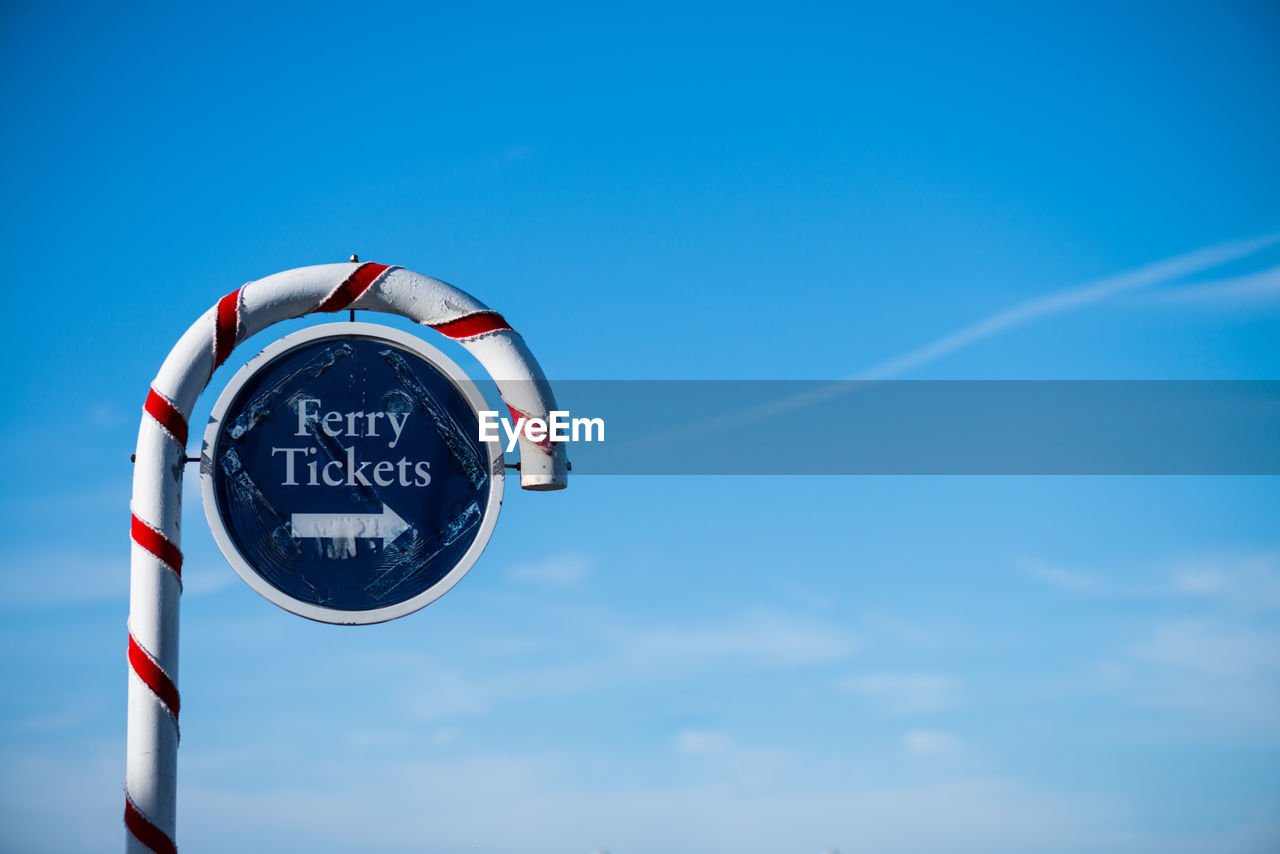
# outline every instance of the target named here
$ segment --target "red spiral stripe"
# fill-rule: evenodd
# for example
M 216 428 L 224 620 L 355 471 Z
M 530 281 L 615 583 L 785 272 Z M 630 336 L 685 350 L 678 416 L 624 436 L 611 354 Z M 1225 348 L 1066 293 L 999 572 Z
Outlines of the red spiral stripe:
M 139 644 L 130 631 L 128 650 L 128 659 L 131 667 L 139 677 L 152 691 L 169 712 L 177 727 L 180 709 L 180 694 L 175 684 L 153 656 Z
M 355 270 L 316 308 L 316 312 L 337 312 L 346 308 L 362 295 L 385 273 L 392 268 L 390 266 L 369 262 L 361 265 Z
M 180 581 L 183 559 L 182 550 L 160 532 L 141 520 L 136 514 L 132 514 L 131 535 L 133 541 L 158 558 L 173 571 Z
M 239 299 L 242 288 L 221 297 L 217 305 L 213 353 L 215 369 L 224 363 L 234 348 L 237 342 L 239 323 Z
M 492 311 L 482 311 L 439 324 L 430 324 L 431 328 L 453 339 L 465 339 L 500 330 L 511 330 L 512 328 L 500 313 Z
M 126 791 L 126 799 L 124 819 L 127 829 L 140 842 L 158 854 L 177 854 L 177 847 L 170 837 L 148 818 L 136 807 Z
M 150 390 L 144 406 L 144 411 L 153 417 L 166 432 L 185 448 L 188 438 L 188 423 L 182 414 L 172 402 L 156 391 L 153 386 Z
M 539 449 L 549 454 L 552 454 L 552 443 L 549 436 L 538 442 L 533 442 Z M 507 407 L 517 423 L 523 419 L 527 419 L 531 416 L 508 404 Z

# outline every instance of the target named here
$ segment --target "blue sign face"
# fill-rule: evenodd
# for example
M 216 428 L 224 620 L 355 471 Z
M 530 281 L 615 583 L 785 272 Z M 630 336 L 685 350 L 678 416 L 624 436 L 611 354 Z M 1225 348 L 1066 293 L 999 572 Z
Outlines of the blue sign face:
M 346 334 L 324 334 L 325 326 L 284 340 L 308 339 L 273 354 L 271 347 L 234 379 L 217 406 L 202 459 L 206 508 L 220 546 L 243 577 L 271 600 L 302 615 L 331 622 L 374 622 L 408 613 L 436 598 L 466 571 L 487 542 L 501 497 L 502 455 L 479 441 L 475 406 L 442 369 L 422 355 L 430 348 L 402 333 L 365 324 L 339 324 Z M 435 361 L 460 374 L 459 369 L 434 350 Z

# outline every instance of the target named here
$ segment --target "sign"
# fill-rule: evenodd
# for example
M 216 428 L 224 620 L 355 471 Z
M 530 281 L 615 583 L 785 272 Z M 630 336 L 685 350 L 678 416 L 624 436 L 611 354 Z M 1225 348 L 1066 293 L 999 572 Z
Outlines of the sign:
M 458 366 L 439 351 L 405 332 L 368 323 L 337 323 L 310 328 L 271 344 L 235 375 L 215 405 L 202 448 L 201 481 L 205 511 L 219 547 L 241 577 L 267 599 L 291 612 L 319 621 L 347 624 L 376 623 L 409 614 L 443 595 L 472 566 L 488 542 L 501 505 L 504 465 L 500 443 L 479 441 L 478 412 L 488 408 L 479 392 Z

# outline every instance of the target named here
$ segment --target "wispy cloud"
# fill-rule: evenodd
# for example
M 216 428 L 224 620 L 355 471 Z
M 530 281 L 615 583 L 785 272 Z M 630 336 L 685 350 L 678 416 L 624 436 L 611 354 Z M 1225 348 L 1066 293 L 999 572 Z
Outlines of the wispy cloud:
M 564 589 L 576 587 L 594 571 L 595 561 L 578 554 L 567 554 L 548 557 L 540 561 L 517 565 L 508 572 L 508 577 L 516 581 Z
M 1029 560 L 1022 563 L 1022 568 L 1029 576 L 1057 589 L 1072 592 L 1095 592 L 1103 587 L 1096 577 L 1081 572 L 1065 569 L 1040 560 Z
M 772 668 L 810 665 L 840 660 L 854 653 L 859 645 L 855 638 L 843 630 L 811 618 L 778 612 L 754 612 L 717 625 L 656 627 L 631 630 L 613 635 L 623 658 L 633 668 L 659 667 L 663 669 L 714 666 L 740 666 Z
M 698 756 L 721 753 L 728 749 L 732 743 L 728 736 L 722 732 L 711 730 L 681 730 L 675 737 L 674 744 L 678 752 L 685 755 Z
M 1280 735 L 1280 552 L 1197 554 L 1142 569 L 1138 579 L 1130 571 L 1112 580 L 1102 573 L 1089 574 L 1031 561 L 1023 567 L 1029 576 L 1055 589 L 1100 601 L 1125 602 L 1141 607 L 1130 620 L 1140 627 L 1129 631 L 1129 638 L 1096 667 L 1108 689 L 1123 692 L 1138 704 L 1213 722 L 1227 732 Z
M 1280 636 L 1271 625 L 1247 625 L 1215 618 L 1171 620 L 1160 624 L 1129 651 L 1130 660 L 1143 668 L 1133 670 L 1134 686 L 1145 704 L 1186 712 L 1218 723 L 1226 731 L 1264 732 L 1273 737 L 1280 736 Z
M 931 757 L 951 753 L 957 750 L 960 743 L 958 738 L 950 733 L 934 730 L 912 730 L 903 735 L 903 747 L 910 755 L 922 757 Z
M 711 675 L 765 673 L 816 667 L 845 660 L 859 650 L 859 639 L 844 629 L 797 613 L 767 611 L 745 613 L 710 623 L 639 625 L 615 612 L 559 625 L 569 637 L 561 654 L 494 653 L 463 662 L 430 653 L 362 656 L 364 672 L 392 674 L 398 699 L 410 717 L 419 721 L 446 721 L 485 715 L 501 706 L 538 698 L 580 696 L 623 685 L 630 690 L 674 684 Z
M 909 715 L 939 712 L 957 705 L 960 697 L 959 685 L 953 677 L 934 673 L 897 672 L 873 672 L 849 676 L 839 682 L 840 689 L 855 695 L 862 701 L 870 703 L 882 711 L 892 714 Z
M 1127 272 L 1060 290 L 1022 302 L 972 323 L 922 346 L 886 360 L 853 376 L 857 380 L 882 380 L 897 377 L 990 337 L 1037 320 L 1071 311 L 1115 297 L 1173 282 L 1198 272 L 1249 256 L 1280 241 L 1280 232 L 1257 238 L 1228 242 L 1200 249 L 1147 265 Z
M 1280 638 L 1271 632 L 1261 633 L 1250 628 L 1206 619 L 1189 619 L 1169 622 L 1159 626 L 1148 639 L 1134 648 L 1135 657 L 1188 672 L 1203 674 L 1216 678 L 1229 678 L 1263 672 L 1273 675 L 1280 674 Z M 1280 682 L 1275 682 L 1275 688 L 1280 692 Z
M 430 837 L 434 848 L 492 854 L 519 850 L 531 854 L 589 850 L 687 852 L 728 851 L 753 854 L 791 850 L 1009 852 L 1035 850 L 1168 851 L 1170 839 L 1118 838 L 1117 830 L 1129 816 L 1127 804 L 1000 778 L 937 779 L 924 762 L 912 782 L 859 782 L 854 773 L 828 774 L 797 758 L 782 766 L 766 758 L 767 774 L 690 775 L 682 767 L 680 779 L 633 778 L 609 768 L 582 767 L 560 758 L 474 756 L 430 761 L 404 758 L 353 767 L 310 761 L 305 785 L 294 787 L 189 782 L 183 832 L 216 848 L 292 846 L 314 852 L 409 849 Z M 905 734 L 902 747 L 914 759 L 944 757 L 961 746 L 952 735 L 935 730 Z M 502 805 L 502 821 L 493 821 L 494 804 Z M 239 816 L 229 826 L 224 816 Z
M 1151 294 L 1148 299 L 1170 303 L 1185 303 L 1199 305 L 1216 305 L 1230 307 L 1251 305 L 1280 299 L 1280 265 L 1256 273 L 1185 285 Z
M 1143 813 L 1139 795 L 1096 795 L 1009 777 L 961 775 L 943 759 L 966 747 L 949 731 L 912 730 L 893 746 L 916 764 L 909 776 L 869 777 L 856 763 L 824 762 L 807 753 L 782 757 L 738 752 L 743 763 L 756 763 L 761 771 L 691 775 L 682 756 L 634 774 L 613 755 L 473 752 L 444 754 L 419 742 L 380 751 L 368 745 L 294 743 L 264 738 L 246 745 L 229 764 L 223 751 L 200 753 L 197 745 L 185 745 L 181 835 L 213 850 L 303 850 L 317 854 L 354 850 L 419 850 L 428 838 L 434 850 L 464 850 L 478 854 L 549 854 L 593 850 L 773 854 L 780 851 L 975 852 L 1073 851 L 1124 852 L 1214 851 L 1230 854 L 1276 849 L 1280 825 L 1264 814 L 1238 825 L 1225 818 L 1210 831 L 1152 827 L 1135 816 Z M 0 812 L 5 841 L 16 850 L 95 851 L 120 840 L 122 743 L 111 743 L 61 755 L 9 749 L 2 753 L 7 798 Z
M 1040 559 L 1023 560 L 1019 566 L 1028 577 L 1055 589 L 1105 598 L 1189 603 L 1196 601 L 1211 607 L 1224 607 L 1239 612 L 1280 612 L 1280 551 L 1236 552 L 1197 554 L 1141 568 L 1141 576 L 1135 580 L 1133 572 L 1127 571 L 1111 579 L 1105 573 L 1068 569 Z
M 1178 596 L 1219 602 L 1241 612 L 1280 612 L 1280 552 L 1263 552 L 1213 556 L 1209 555 L 1191 557 L 1177 562 L 1172 568 L 1171 592 Z

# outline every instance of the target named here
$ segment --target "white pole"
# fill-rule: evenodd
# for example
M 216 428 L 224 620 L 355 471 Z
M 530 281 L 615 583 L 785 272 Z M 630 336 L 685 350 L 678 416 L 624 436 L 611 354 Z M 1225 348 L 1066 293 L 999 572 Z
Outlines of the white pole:
M 165 359 L 147 397 L 139 432 L 133 483 L 125 824 L 127 854 L 176 853 L 176 777 L 179 734 L 178 654 L 179 598 L 181 591 L 181 494 L 189 419 L 198 397 L 235 346 L 274 323 L 319 311 L 366 310 L 398 314 L 439 331 L 467 348 L 495 380 L 504 402 L 517 413 L 546 419 L 556 406 L 550 386 L 532 353 L 504 318 L 464 292 L 441 281 L 396 267 L 354 261 L 350 263 L 298 268 L 255 281 L 222 298 L 186 331 Z M 521 486 L 533 490 L 561 489 L 567 484 L 567 466 L 564 445 L 538 444 L 520 438 Z

